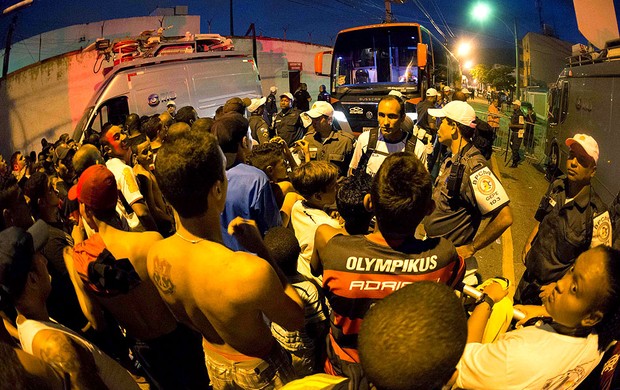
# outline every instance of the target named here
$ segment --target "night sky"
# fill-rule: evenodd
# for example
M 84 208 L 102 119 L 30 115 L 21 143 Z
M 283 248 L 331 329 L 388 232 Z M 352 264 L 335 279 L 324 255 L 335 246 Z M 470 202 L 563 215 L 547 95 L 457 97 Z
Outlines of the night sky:
M 330 45 L 339 30 L 350 27 L 381 22 L 384 18 L 384 0 L 269 0 L 263 1 L 233 0 L 234 8 L 234 35 L 243 35 L 251 23 L 255 23 L 257 34 L 272 37 L 283 38 L 286 30 L 286 38 L 297 40 Z M 109 19 L 149 15 L 156 7 L 171 7 L 177 5 L 188 5 L 190 15 L 201 15 L 201 32 L 208 32 L 210 23 L 212 32 L 230 35 L 229 0 L 108 0 L 95 4 L 90 0 L 34 0 L 34 5 L 20 11 L 14 42 L 40 33 L 75 24 L 94 22 Z M 502 22 L 492 18 L 483 25 L 470 19 L 469 11 L 478 0 L 410 0 L 402 4 L 394 4 L 392 10 L 397 21 L 408 22 L 418 22 L 427 27 L 439 37 L 429 20 L 417 5 L 422 5 L 447 36 L 450 46 L 462 38 L 474 38 L 479 50 L 474 55 L 476 62 L 495 62 L 498 55 L 510 56 L 514 51 L 512 34 Z M 542 20 L 554 29 L 559 38 L 567 41 L 587 43 L 578 30 L 572 0 L 540 0 L 542 4 Z M 487 0 L 498 12 L 497 16 L 503 19 L 511 28 L 513 17 L 517 17 L 519 39 L 528 32 L 541 32 L 539 16 L 535 0 L 504 1 Z M 4 47 L 4 43 L 10 18 L 0 16 L 0 47 Z M 19 0 L 0 0 L 3 9 Z M 455 37 L 450 36 L 444 24 L 447 24 Z M 620 0 L 615 0 L 618 13 Z M 511 63 L 508 57 L 505 62 Z

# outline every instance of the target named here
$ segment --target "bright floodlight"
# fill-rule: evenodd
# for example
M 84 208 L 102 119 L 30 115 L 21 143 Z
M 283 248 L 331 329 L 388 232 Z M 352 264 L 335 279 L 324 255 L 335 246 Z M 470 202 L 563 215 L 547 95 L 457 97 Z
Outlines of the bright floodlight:
M 488 4 L 484 3 L 477 3 L 472 9 L 471 14 L 473 18 L 478 20 L 481 21 L 488 19 L 491 13 L 491 9 Z
M 473 61 L 471 60 L 467 60 L 464 64 L 463 66 L 465 70 L 468 70 L 472 68 L 473 66 Z
M 472 47 L 470 43 L 471 42 L 461 42 L 458 46 L 457 51 L 457 55 L 463 57 L 468 55 L 471 51 Z

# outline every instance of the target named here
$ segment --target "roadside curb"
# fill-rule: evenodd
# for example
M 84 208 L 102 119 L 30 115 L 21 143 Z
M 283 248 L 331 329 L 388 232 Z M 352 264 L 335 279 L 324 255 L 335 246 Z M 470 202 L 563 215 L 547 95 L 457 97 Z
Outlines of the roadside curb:
M 510 281 L 509 288 L 509 296 L 511 300 L 514 295 L 516 287 L 515 282 L 515 276 L 513 252 L 514 251 L 511 227 L 508 227 L 501 236 L 502 254 L 502 276 L 506 278 Z M 500 181 L 502 180 L 501 174 L 494 154 L 492 154 L 490 162 L 491 164 L 491 169 Z

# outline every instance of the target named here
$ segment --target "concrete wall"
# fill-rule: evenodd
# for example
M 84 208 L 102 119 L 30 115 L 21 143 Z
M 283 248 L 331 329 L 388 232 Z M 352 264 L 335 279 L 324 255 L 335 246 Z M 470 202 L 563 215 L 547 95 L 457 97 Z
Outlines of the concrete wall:
M 530 32 L 522 39 L 523 51 L 524 77 L 524 86 L 536 85 L 535 81 L 542 81 L 544 87 L 548 84 L 556 81 L 559 74 L 566 64 L 566 58 L 571 55 L 571 48 L 572 44 L 552 37 Z
M 72 133 L 73 128 L 81 116 L 86 104 L 94 89 L 95 85 L 103 79 L 101 73 L 96 74 L 92 72 L 92 65 L 95 61 L 96 52 L 74 53 L 54 58 L 9 74 L 6 80 L 0 84 L 0 153 L 6 157 L 16 150 L 28 151 L 41 149 L 40 141 L 43 136 L 51 141 L 57 139 L 61 133 Z
M 200 16 L 149 16 L 129 18 L 116 19 L 71 26 L 40 34 L 13 44 L 10 55 L 9 73 L 38 62 L 69 52 L 83 49 L 95 42 L 97 38 L 103 37 L 113 40 L 113 39 L 139 35 L 142 31 L 156 29 L 161 26 L 174 26 L 165 32 L 166 36 L 184 35 L 186 31 L 196 32 L 200 30 Z M 4 49 L 1 49 L 0 56 L 4 56 Z
M 332 49 L 329 47 L 296 41 L 289 41 L 273 38 L 257 37 L 258 66 L 261 78 L 261 83 L 264 95 L 268 95 L 270 87 L 275 85 L 278 89 L 278 93 L 295 92 L 294 88 L 290 91 L 290 78 L 293 72 L 289 70 L 289 63 L 302 63 L 302 69 L 300 73 L 300 82 L 308 84 L 308 91 L 313 99 L 311 103 L 315 102 L 320 84 L 329 85 L 329 78 L 325 76 L 317 76 L 314 71 L 314 57 L 316 53 Z M 236 37 L 234 41 L 236 50 L 252 53 L 252 38 Z

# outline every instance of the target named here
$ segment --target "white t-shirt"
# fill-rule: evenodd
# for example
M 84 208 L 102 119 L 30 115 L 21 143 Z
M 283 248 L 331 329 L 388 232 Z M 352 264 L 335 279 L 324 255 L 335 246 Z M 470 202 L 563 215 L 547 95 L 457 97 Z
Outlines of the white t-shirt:
M 598 350 L 598 336 L 592 333 L 586 337 L 576 337 L 557 334 L 549 324 L 538 326 L 530 326 L 503 334 L 497 341 L 489 344 L 473 343 L 467 344 L 463 355 L 457 366 L 458 374 L 456 385 L 461 388 L 470 389 L 559 389 L 566 390 L 576 388 L 597 365 L 603 356 Z
M 137 384 L 125 369 L 98 348 L 81 337 L 74 332 L 60 324 L 49 322 L 30 320 L 20 315 L 17 319 L 17 326 L 20 342 L 24 351 L 33 355 L 33 341 L 36 335 L 42 330 L 51 329 L 66 334 L 89 351 L 92 355 L 100 378 L 107 387 L 112 390 L 139 389 Z
M 379 130 L 377 142 L 375 150 L 368 161 L 366 172 L 372 176 L 374 176 L 386 157 L 390 154 L 404 151 L 406 146 L 405 140 L 395 143 L 386 143 L 381 131 Z M 359 161 L 366 151 L 369 140 L 370 131 L 364 131 L 358 138 L 350 165 L 350 169 L 353 169 L 357 168 Z M 418 139 L 414 137 L 416 142 L 414 150 L 414 153 L 422 162 L 426 167 L 427 155 L 425 145 Z
M 142 200 L 143 196 L 140 191 L 133 169 L 118 158 L 110 158 L 106 163 L 106 167 L 114 174 L 118 189 L 127 202 L 130 206 L 137 201 Z M 124 206 L 120 197 L 117 203 L 117 210 L 120 216 L 126 219 L 132 231 L 144 231 L 139 219 L 134 212 L 128 212 Z
M 301 249 L 300 257 L 298 263 L 298 272 L 308 277 L 316 279 L 311 273 L 310 262 L 314 248 L 314 240 L 316 231 L 319 226 L 325 224 L 329 225 L 335 228 L 341 228 L 338 221 L 330 217 L 327 213 L 322 210 L 306 206 L 304 200 L 298 200 L 293 206 L 291 212 L 291 222 Z

